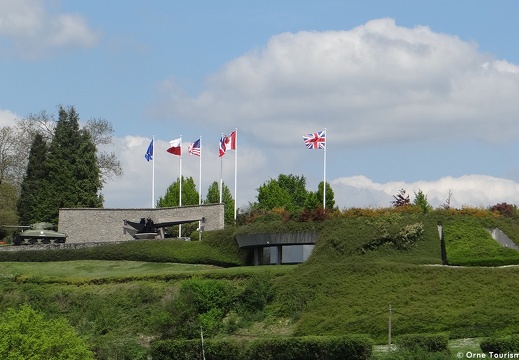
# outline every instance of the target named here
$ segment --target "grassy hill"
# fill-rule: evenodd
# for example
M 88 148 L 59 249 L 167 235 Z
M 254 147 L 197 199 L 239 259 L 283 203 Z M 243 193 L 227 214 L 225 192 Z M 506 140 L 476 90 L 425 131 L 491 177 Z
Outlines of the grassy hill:
M 3 309 L 26 303 L 52 317 L 65 317 L 91 342 L 99 359 L 144 357 L 148 343 L 160 338 L 199 336 L 199 325 L 203 324 L 208 337 L 246 339 L 269 336 L 366 334 L 380 344 L 387 343 L 390 305 L 393 337 L 414 333 L 447 334 L 451 339 L 502 335 L 519 333 L 519 293 L 515 290 L 519 280 L 519 267 L 502 265 L 519 265 L 519 252 L 499 246 L 490 236 L 486 228 L 498 227 L 519 244 L 519 224 L 517 220 L 479 209 L 439 210 L 424 214 L 411 209 L 350 209 L 320 222 L 293 222 L 271 213 L 247 225 L 227 228 L 223 231 L 204 234 L 203 242 L 145 241 L 74 251 L 25 252 L 16 254 L 0 253 L 0 299 Z M 249 255 L 238 248 L 234 240 L 236 233 L 318 230 L 320 236 L 312 256 L 305 264 L 255 267 L 244 266 Z M 440 220 L 443 225 L 449 266 L 442 266 L 437 224 Z

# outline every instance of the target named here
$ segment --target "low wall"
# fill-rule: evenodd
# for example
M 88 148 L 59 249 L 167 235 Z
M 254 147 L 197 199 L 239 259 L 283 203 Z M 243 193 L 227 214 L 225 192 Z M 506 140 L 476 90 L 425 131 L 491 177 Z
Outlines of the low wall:
M 108 242 L 130 241 L 134 238 L 124 230 L 124 220 L 139 222 L 141 218 L 148 218 L 152 219 L 154 223 L 199 219 L 204 219 L 203 230 L 207 231 L 223 229 L 224 225 L 224 204 L 209 204 L 205 205 L 187 206 L 166 208 L 118 209 L 86 208 L 65 208 L 59 210 L 59 216 L 58 231 L 67 234 L 66 244 L 75 243 Z

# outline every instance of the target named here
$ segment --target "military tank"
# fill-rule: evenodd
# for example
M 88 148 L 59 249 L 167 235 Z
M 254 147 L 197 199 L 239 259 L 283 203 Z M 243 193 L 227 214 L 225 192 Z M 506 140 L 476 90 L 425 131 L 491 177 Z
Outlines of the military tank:
M 54 226 L 52 223 L 42 222 L 38 222 L 40 223 L 35 223 L 28 226 L 13 226 L 20 229 L 24 229 L 15 235 L 13 239 L 13 245 L 32 245 L 38 243 L 46 244 L 53 243 L 65 243 L 67 234 L 58 232 L 54 230 Z

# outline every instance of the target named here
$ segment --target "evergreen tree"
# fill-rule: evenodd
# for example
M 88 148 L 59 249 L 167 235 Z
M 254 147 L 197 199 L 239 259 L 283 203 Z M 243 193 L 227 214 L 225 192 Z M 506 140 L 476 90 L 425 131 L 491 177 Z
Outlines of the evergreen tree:
M 41 134 L 36 134 L 31 145 L 26 172 L 22 182 L 20 196 L 17 205 L 17 211 L 20 224 L 25 225 L 31 224 L 37 222 L 43 221 L 45 214 L 43 204 L 46 197 L 45 190 L 42 185 L 47 176 L 46 162 L 48 149 L 46 142 Z
M 234 200 L 228 187 L 225 183 L 222 183 L 222 201 L 224 205 L 224 222 L 227 224 L 232 224 L 234 221 Z M 218 182 L 214 181 L 210 186 L 206 197 L 205 204 L 211 204 L 220 203 L 220 190 Z
M 415 198 L 413 202 L 413 205 L 419 207 L 423 213 L 426 213 L 432 210 L 433 208 L 429 203 L 427 199 L 427 195 L 425 195 L 420 188 L 417 194 L 415 191 Z
M 334 194 L 330 184 L 327 181 L 326 186 L 326 209 L 333 209 L 335 205 Z M 321 181 L 318 186 L 317 197 L 320 205 L 322 208 L 323 202 L 323 186 L 324 182 L 322 181 Z
M 101 186 L 99 169 L 97 162 L 96 148 L 87 132 L 79 130 L 79 117 L 73 106 L 67 109 L 60 107 L 59 112 L 59 117 L 49 149 L 49 154 L 46 162 L 48 173 L 43 182 L 43 186 L 46 197 L 44 204 L 46 215 L 43 221 L 58 223 L 59 208 L 68 207 L 102 207 L 102 197 L 99 193 Z

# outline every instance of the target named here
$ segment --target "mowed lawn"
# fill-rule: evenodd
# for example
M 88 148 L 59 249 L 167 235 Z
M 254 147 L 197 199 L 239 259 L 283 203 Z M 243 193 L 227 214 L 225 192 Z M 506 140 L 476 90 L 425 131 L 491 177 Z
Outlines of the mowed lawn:
M 128 261 L 80 260 L 82 261 L 42 262 L 0 262 L 0 276 L 9 278 L 18 277 L 26 278 L 37 277 L 44 278 L 50 280 L 55 279 L 59 279 L 63 280 L 68 278 L 79 279 L 77 278 L 90 279 L 104 278 L 111 277 L 141 277 L 188 272 L 193 272 L 222 269 L 220 267 L 209 265 L 146 262 Z

